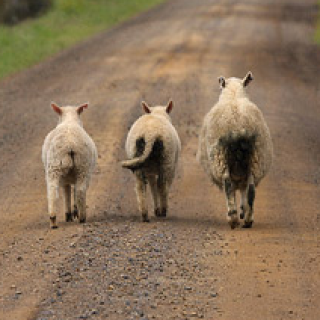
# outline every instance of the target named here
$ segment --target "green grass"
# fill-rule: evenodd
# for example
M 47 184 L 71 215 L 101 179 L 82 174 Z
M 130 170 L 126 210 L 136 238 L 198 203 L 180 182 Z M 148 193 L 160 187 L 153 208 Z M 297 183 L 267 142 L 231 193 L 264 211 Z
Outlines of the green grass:
M 164 1 L 165 0 L 55 0 L 53 8 L 45 15 L 37 19 L 31 19 L 13 27 L 0 26 L 0 78 L 2 78 L 32 65 L 66 48 L 116 24 L 138 13 Z
M 316 44 L 317 42 L 320 46 L 320 0 L 318 2 L 319 11 L 318 14 L 317 26 L 316 29 L 315 38 Z

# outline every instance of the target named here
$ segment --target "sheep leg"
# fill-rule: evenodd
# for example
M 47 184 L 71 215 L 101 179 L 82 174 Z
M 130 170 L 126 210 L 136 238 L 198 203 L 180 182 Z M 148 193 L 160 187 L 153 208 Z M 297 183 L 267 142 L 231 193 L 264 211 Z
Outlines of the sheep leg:
M 247 197 L 248 189 L 246 188 L 240 190 L 241 196 L 241 202 L 240 207 L 241 211 L 240 216 L 241 219 L 244 219 L 245 215 L 248 210 L 248 202 Z
M 57 208 L 57 204 L 59 188 L 59 184 L 57 181 L 53 181 L 48 183 L 48 209 L 50 217 L 50 227 L 53 229 L 57 228 L 56 218 Z
M 239 221 L 237 213 L 236 204 L 235 188 L 234 185 L 231 180 L 230 177 L 226 177 L 224 181 L 224 188 L 226 196 L 227 202 L 228 211 L 227 215 L 227 219 L 231 229 L 233 229 L 239 225 Z
M 160 199 L 160 214 L 157 216 L 162 217 L 166 217 L 167 213 L 168 205 L 168 188 L 167 181 L 163 175 L 160 175 L 158 179 L 158 187 Z
M 63 186 L 64 195 L 64 199 L 65 213 L 66 222 L 72 222 L 73 220 L 73 218 L 71 210 L 71 185 L 67 185 L 69 184 Z
M 254 211 L 253 209 L 255 197 L 255 187 L 254 183 L 253 178 L 251 175 L 248 182 L 247 194 L 248 204 L 248 209 L 246 213 L 243 227 L 246 228 L 251 228 L 254 221 Z
M 158 198 L 158 191 L 156 177 L 154 176 L 150 176 L 149 175 L 148 180 L 150 186 L 151 192 L 153 198 L 154 206 L 154 212 L 155 216 L 160 216 L 161 211 L 160 210 Z
M 76 189 L 77 191 L 76 186 L 75 184 L 74 186 L 74 209 L 72 213 L 74 219 L 78 219 L 79 217 L 77 206 L 77 200 L 76 196 L 77 194 Z
M 142 221 L 145 222 L 149 222 L 147 205 L 146 192 L 147 186 L 145 176 L 144 178 L 143 174 L 137 174 L 136 177 L 136 191 L 137 199 L 139 210 L 142 216 Z
M 79 222 L 81 223 L 85 223 L 86 221 L 86 189 L 87 187 L 85 182 L 81 182 L 83 183 L 77 183 L 76 192 L 76 203 L 79 213 Z

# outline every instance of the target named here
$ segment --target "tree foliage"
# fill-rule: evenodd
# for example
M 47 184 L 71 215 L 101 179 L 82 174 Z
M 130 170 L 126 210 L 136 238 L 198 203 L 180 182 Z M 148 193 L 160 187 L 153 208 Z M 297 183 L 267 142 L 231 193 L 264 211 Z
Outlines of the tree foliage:
M 0 20 L 1 22 L 9 25 L 13 25 L 18 23 L 26 18 L 35 17 L 45 12 L 52 4 L 52 0 L 0 0 Z

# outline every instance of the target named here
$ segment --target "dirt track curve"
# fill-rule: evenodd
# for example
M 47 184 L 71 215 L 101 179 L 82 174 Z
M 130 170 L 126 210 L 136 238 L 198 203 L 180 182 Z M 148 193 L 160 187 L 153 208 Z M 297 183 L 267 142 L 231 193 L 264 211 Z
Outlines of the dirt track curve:
M 311 44 L 317 9 L 315 0 L 243 0 L 177 0 L 169 2 L 33 68 L 0 82 L 0 320 L 135 319 L 215 319 L 236 320 L 295 319 L 316 320 L 320 318 L 320 238 L 320 133 L 320 50 Z M 250 69 L 256 78 L 248 90 L 251 98 L 262 109 L 274 138 L 275 159 L 272 171 L 257 190 L 256 217 L 253 229 L 230 230 L 225 220 L 225 202 L 223 194 L 211 185 L 195 159 L 198 133 L 204 116 L 217 99 L 219 93 L 217 76 L 244 76 Z M 62 104 L 76 104 L 89 101 L 91 106 L 84 116 L 85 127 L 96 142 L 99 152 L 98 166 L 88 193 L 88 222 L 84 225 L 64 222 L 62 208 L 58 217 L 59 229 L 49 230 L 45 182 L 40 156 L 43 138 L 56 124 L 57 119 L 49 107 L 50 100 Z M 133 188 L 134 180 L 130 173 L 120 168 L 119 161 L 124 158 L 124 140 L 129 127 L 141 113 L 140 102 L 143 98 L 150 103 L 166 103 L 171 96 L 175 102 L 173 121 L 182 139 L 183 149 L 177 177 L 170 197 L 168 218 L 162 221 L 153 217 L 150 224 L 141 224 Z

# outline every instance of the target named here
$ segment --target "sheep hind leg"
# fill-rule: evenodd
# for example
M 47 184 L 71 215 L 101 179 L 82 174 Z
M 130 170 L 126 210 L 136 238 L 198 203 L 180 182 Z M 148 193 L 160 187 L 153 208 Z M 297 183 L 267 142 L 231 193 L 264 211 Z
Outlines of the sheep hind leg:
M 255 197 L 255 187 L 254 182 L 252 176 L 250 176 L 247 190 L 248 208 L 247 213 L 246 211 L 245 218 L 243 228 L 251 228 L 254 221 L 254 214 L 253 216 L 254 211 L 253 209 Z
M 224 190 L 226 195 L 228 211 L 227 214 L 227 219 L 229 224 L 231 228 L 232 229 L 236 228 L 239 225 L 239 221 L 236 206 L 236 200 L 235 189 L 234 185 L 229 177 L 226 177 L 224 181 Z
M 77 205 L 77 200 L 76 193 L 77 195 L 76 189 L 77 191 L 76 185 L 74 185 L 74 206 L 72 214 L 73 218 L 74 219 L 78 219 L 79 217 Z
M 168 184 L 166 179 L 161 175 L 160 175 L 158 179 L 158 187 L 160 199 L 160 212 L 159 217 L 166 217 L 168 208 Z
M 57 212 L 57 204 L 59 188 L 59 183 L 56 181 L 52 181 L 48 183 L 48 209 L 50 217 L 50 227 L 53 229 L 57 228 L 56 216 Z
M 241 196 L 241 202 L 240 207 L 241 211 L 240 215 L 240 219 L 244 219 L 247 211 L 248 211 L 248 204 L 247 195 L 248 191 L 247 187 L 245 188 L 240 190 Z
M 136 190 L 137 199 L 139 210 L 142 216 L 142 221 L 144 222 L 148 222 L 150 221 L 148 215 L 147 202 L 146 195 L 147 183 L 145 178 L 143 174 L 142 173 L 140 174 L 137 173 L 136 178 L 136 186 L 135 190 Z
M 65 216 L 66 222 L 72 222 L 73 220 L 73 216 L 71 210 L 71 185 L 67 185 L 69 184 L 63 186 L 64 194 L 64 200 L 65 212 Z
M 149 175 L 148 180 L 150 187 L 151 193 L 153 198 L 154 206 L 154 212 L 155 216 L 159 216 L 161 215 L 161 211 L 160 210 L 158 198 L 159 198 L 158 194 L 157 179 L 155 176 L 150 176 Z
M 87 186 L 85 182 L 78 183 L 77 181 L 76 192 L 76 205 L 78 209 L 79 213 L 79 222 L 81 223 L 85 223 L 86 221 L 86 192 Z

